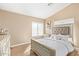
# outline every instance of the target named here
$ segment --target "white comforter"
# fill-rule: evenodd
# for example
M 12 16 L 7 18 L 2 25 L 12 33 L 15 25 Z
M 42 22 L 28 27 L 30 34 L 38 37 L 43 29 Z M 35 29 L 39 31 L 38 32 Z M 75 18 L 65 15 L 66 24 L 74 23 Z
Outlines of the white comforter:
M 57 40 L 47 39 L 42 38 L 44 39 L 36 39 L 34 40 L 52 49 L 55 49 L 56 51 L 56 56 L 65 56 L 70 52 L 74 50 L 74 48 L 70 42 L 61 40 Z

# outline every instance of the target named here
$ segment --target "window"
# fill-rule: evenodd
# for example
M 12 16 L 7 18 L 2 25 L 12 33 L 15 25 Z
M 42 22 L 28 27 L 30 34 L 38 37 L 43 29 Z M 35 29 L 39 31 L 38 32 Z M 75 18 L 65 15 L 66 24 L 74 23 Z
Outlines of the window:
M 36 36 L 43 35 L 43 23 L 36 22 L 32 22 L 32 36 Z

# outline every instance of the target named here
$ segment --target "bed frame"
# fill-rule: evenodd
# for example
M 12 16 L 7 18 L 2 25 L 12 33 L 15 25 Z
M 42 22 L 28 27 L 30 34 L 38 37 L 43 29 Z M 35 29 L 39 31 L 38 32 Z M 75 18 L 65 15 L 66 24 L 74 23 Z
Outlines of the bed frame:
M 38 55 L 39 56 L 55 56 L 56 55 L 56 51 L 55 50 L 48 47 L 40 43 L 33 40 L 31 40 L 31 51 L 32 51 Z

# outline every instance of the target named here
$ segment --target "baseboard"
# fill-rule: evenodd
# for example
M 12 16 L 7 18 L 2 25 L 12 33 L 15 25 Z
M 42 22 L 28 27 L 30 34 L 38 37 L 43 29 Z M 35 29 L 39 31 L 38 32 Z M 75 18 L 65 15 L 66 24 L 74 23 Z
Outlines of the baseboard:
M 26 44 L 32 44 L 30 43 L 22 43 L 20 44 L 12 45 L 11 48 L 15 47 Z

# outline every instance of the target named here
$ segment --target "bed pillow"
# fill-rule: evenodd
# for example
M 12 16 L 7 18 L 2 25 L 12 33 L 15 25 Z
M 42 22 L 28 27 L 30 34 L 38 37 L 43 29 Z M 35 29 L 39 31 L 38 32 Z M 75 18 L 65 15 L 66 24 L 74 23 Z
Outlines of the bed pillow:
M 56 35 L 54 34 L 53 34 L 49 37 L 51 38 L 49 39 L 56 40 Z
M 69 36 L 68 38 L 68 36 L 59 34 L 60 35 L 56 35 L 55 37 L 57 41 L 58 40 L 68 41 Z

